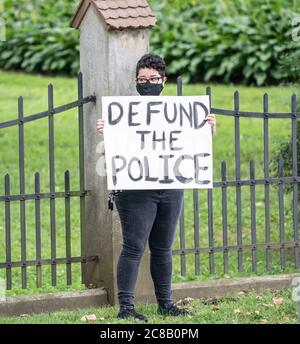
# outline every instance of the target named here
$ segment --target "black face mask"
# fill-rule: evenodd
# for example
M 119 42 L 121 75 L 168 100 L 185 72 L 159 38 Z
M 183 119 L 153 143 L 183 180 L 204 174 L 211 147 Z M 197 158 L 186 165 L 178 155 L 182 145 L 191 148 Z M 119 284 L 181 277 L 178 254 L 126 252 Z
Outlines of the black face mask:
M 158 84 L 153 84 L 148 81 L 146 83 L 142 84 L 138 83 L 136 84 L 136 88 L 137 92 L 141 95 L 147 95 L 151 96 L 151 95 L 155 96 L 156 95 L 160 95 L 160 94 L 164 87 L 162 83 Z

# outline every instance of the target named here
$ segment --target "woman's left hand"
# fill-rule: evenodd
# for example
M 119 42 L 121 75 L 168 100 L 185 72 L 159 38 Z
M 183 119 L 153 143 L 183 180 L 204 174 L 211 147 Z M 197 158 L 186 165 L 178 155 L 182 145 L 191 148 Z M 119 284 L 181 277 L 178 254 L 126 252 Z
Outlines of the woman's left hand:
M 211 124 L 212 135 L 215 135 L 216 131 L 216 118 L 214 114 L 208 114 L 208 115 L 205 120 L 207 121 L 210 126 Z

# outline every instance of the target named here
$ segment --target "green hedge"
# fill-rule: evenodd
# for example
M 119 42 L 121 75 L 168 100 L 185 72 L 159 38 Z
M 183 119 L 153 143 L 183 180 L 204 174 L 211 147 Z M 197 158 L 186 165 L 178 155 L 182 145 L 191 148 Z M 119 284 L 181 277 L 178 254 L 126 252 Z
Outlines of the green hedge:
M 299 43 L 291 40 L 291 20 L 295 13 L 292 9 L 291 2 L 286 0 L 278 1 L 252 1 L 236 1 L 236 6 L 228 6 L 232 1 L 212 1 L 208 3 L 201 1 L 194 1 L 194 6 L 182 5 L 180 14 L 175 7 L 167 6 L 166 2 L 161 5 L 155 5 L 157 16 L 159 20 L 159 24 L 153 31 L 151 44 L 155 51 L 165 56 L 170 67 L 169 72 L 174 75 L 179 74 L 184 75 L 187 81 L 208 81 L 233 82 L 258 85 L 275 84 L 289 80 L 289 72 L 281 67 L 281 60 L 286 56 L 299 49 Z
M 35 0 L 4 0 L 4 17 L 6 24 L 7 37 L 6 41 L 0 45 L 0 68 L 8 70 L 23 70 L 29 72 L 49 73 L 75 75 L 79 69 L 79 36 L 78 31 L 68 27 L 68 24 L 74 14 L 77 3 L 69 0 L 49 0 L 45 1 Z
M 151 47 L 153 52 L 163 55 L 168 65 L 168 75 L 170 79 L 182 74 L 185 81 L 195 82 L 202 81 L 233 82 L 247 84 L 264 85 L 295 81 L 295 74 L 286 60 L 300 48 L 300 43 L 291 40 L 291 18 L 297 13 L 297 0 L 209 0 L 168 0 L 151 0 L 150 4 L 158 19 L 158 24 L 151 32 Z M 78 30 L 70 29 L 68 25 L 79 2 L 72 0 L 30 0 L 4 0 L 4 16 L 7 26 L 7 41 L 0 45 L 0 68 L 16 70 L 20 69 L 30 72 L 51 73 L 73 75 L 77 73 L 79 68 Z

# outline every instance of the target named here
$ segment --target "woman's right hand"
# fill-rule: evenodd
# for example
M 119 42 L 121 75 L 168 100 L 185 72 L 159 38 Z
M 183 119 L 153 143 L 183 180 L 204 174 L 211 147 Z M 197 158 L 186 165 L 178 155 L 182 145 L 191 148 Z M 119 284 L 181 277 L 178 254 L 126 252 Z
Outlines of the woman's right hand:
M 100 118 L 100 119 L 97 120 L 97 124 L 96 127 L 97 131 L 102 132 L 102 131 L 104 127 L 105 122 L 104 120 Z

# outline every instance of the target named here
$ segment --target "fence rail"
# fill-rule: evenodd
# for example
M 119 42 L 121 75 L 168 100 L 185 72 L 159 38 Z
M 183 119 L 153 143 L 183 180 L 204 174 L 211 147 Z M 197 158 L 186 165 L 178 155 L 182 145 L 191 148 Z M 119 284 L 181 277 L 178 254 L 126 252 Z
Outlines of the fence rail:
M 207 189 L 207 227 L 205 233 L 208 245 L 204 245 L 200 234 L 198 189 L 193 189 L 193 247 L 187 247 L 187 234 L 184 221 L 186 204 L 183 205 L 179 220 L 179 248 L 173 248 L 173 256 L 180 256 L 180 273 L 184 276 L 187 272 L 187 255 L 194 255 L 195 274 L 200 276 L 203 266 L 202 258 L 208 258 L 209 274 L 214 274 L 216 269 L 215 254 L 222 253 L 222 267 L 225 274 L 229 272 L 229 253 L 234 252 L 237 256 L 238 273 L 244 270 L 244 251 L 251 253 L 252 267 L 253 272 L 257 272 L 260 259 L 257 252 L 262 251 L 266 254 L 266 267 L 269 272 L 272 267 L 272 255 L 274 250 L 279 250 L 281 269 L 286 269 L 286 249 L 293 249 L 295 267 L 299 268 L 300 263 L 299 232 L 299 202 L 298 185 L 300 181 L 297 167 L 297 120 L 300 116 L 300 112 L 297 112 L 297 102 L 295 94 L 291 98 L 291 113 L 272 113 L 268 111 L 268 94 L 263 95 L 263 112 L 250 112 L 240 111 L 238 90 L 233 96 L 234 106 L 232 110 L 211 107 L 212 97 L 212 90 L 208 87 L 205 94 L 209 95 L 211 112 L 218 115 L 229 116 L 234 118 L 235 170 L 235 180 L 227 180 L 227 162 L 223 160 L 220 167 L 221 180 L 213 182 L 213 189 Z M 4 181 L 5 194 L 0 196 L 0 204 L 4 202 L 5 232 L 5 262 L 0 262 L 0 269 L 6 270 L 6 288 L 11 289 L 13 285 L 12 268 L 21 268 L 22 289 L 27 287 L 27 267 L 36 266 L 36 287 L 42 287 L 42 266 L 51 265 L 51 285 L 57 286 L 57 264 L 66 265 L 66 285 L 72 285 L 72 263 L 81 263 L 81 280 L 84 284 L 86 263 L 98 260 L 98 256 L 86 256 L 85 239 L 86 226 L 85 211 L 85 197 L 91 195 L 90 190 L 85 190 L 84 162 L 83 105 L 95 101 L 95 96 L 83 97 L 82 74 L 78 73 L 78 100 L 54 108 L 53 93 L 53 85 L 48 85 L 48 110 L 28 116 L 23 115 L 23 97 L 18 98 L 18 119 L 0 123 L 0 129 L 18 125 L 19 151 L 19 168 L 20 190 L 19 194 L 11 194 L 10 175 L 6 173 Z M 70 190 L 70 170 L 64 171 L 64 190 L 60 191 L 55 190 L 54 127 L 54 116 L 74 108 L 78 108 L 79 148 L 79 190 Z M 37 171 L 34 176 L 35 193 L 26 193 L 24 161 L 24 123 L 48 117 L 49 171 L 50 192 L 40 192 L 40 175 Z M 264 178 L 255 178 L 255 160 L 249 161 L 249 178 L 241 179 L 240 124 L 240 117 L 261 118 L 263 122 L 263 138 Z M 279 159 L 277 176 L 269 176 L 269 120 L 280 119 L 291 119 L 292 176 L 283 176 L 283 158 Z M 81 255 L 72 256 L 70 218 L 71 214 L 70 197 L 80 198 L 80 215 Z M 65 213 L 65 257 L 57 257 L 56 226 L 55 217 L 57 199 L 64 199 Z M 42 199 L 49 199 L 50 219 L 50 257 L 42 258 L 41 231 L 41 203 Z M 14 261 L 12 257 L 12 247 L 11 208 L 12 202 L 20 202 L 20 233 L 21 259 Z M 25 202 L 34 200 L 35 218 L 35 259 L 28 259 L 26 244 L 27 240 L 26 213 Z M 293 240 L 287 239 L 285 234 L 284 187 L 287 183 L 293 185 Z M 274 242 L 271 238 L 270 187 L 275 184 L 278 188 L 279 240 Z M 250 243 L 245 243 L 243 239 L 242 212 L 242 188 L 250 188 Z M 257 186 L 262 186 L 264 190 L 264 241 L 259 243 L 257 229 L 256 202 Z M 222 246 L 215 240 L 213 199 L 215 190 L 221 190 L 220 208 L 222 216 Z M 230 244 L 232 234 L 228 230 L 228 191 L 231 187 L 235 189 L 236 227 L 235 244 Z M 182 83 L 179 77 L 177 87 L 177 95 L 182 96 Z
M 84 244 L 85 213 L 84 208 L 85 205 L 84 198 L 90 194 L 90 190 L 85 190 L 84 182 L 83 119 L 83 105 L 91 102 L 95 102 L 95 96 L 83 97 L 82 73 L 78 73 L 77 85 L 78 89 L 78 99 L 62 106 L 54 107 L 53 95 L 53 87 L 51 83 L 48 87 L 48 110 L 28 116 L 24 116 L 23 105 L 23 97 L 18 97 L 18 118 L 16 119 L 0 123 L 0 129 L 7 128 L 13 126 L 18 126 L 19 151 L 19 167 L 20 193 L 16 195 L 10 193 L 10 174 L 5 174 L 5 195 L 0 195 L 0 202 L 5 202 L 5 232 L 6 262 L 0 262 L 0 269 L 6 269 L 6 286 L 8 290 L 12 289 L 12 268 L 21 268 L 22 288 L 27 288 L 27 267 L 32 266 L 36 266 L 36 285 L 38 288 L 42 286 L 42 266 L 47 265 L 51 265 L 51 280 L 52 286 L 56 286 L 57 282 L 57 264 L 66 264 L 66 279 L 67 285 L 72 284 L 72 275 L 71 264 L 81 262 L 82 280 L 83 284 L 85 280 L 85 264 L 89 261 L 94 261 L 99 258 L 95 256 L 86 256 Z M 70 173 L 67 169 L 64 174 L 64 191 L 55 191 L 54 127 L 54 116 L 74 108 L 78 108 L 79 148 L 79 161 L 80 191 L 74 191 L 70 190 Z M 34 176 L 35 194 L 30 194 L 26 193 L 25 183 L 24 138 L 24 124 L 36 120 L 41 119 L 48 116 L 49 172 L 50 191 L 43 194 L 40 190 L 40 175 L 37 171 Z M 71 214 L 70 201 L 70 197 L 80 197 L 81 256 L 72 256 L 71 251 L 71 233 L 70 218 Z M 43 199 L 49 199 L 50 214 L 51 250 L 51 256 L 47 259 L 42 259 L 41 239 L 41 212 L 40 201 Z M 56 224 L 55 220 L 56 208 L 56 199 L 65 198 L 65 235 L 66 245 L 65 249 L 66 253 L 65 257 L 57 258 L 56 245 Z M 32 260 L 27 260 L 26 214 L 25 201 L 35 200 L 35 227 L 36 249 L 36 259 Z M 18 261 L 12 261 L 11 225 L 11 202 L 20 201 L 20 227 L 21 249 L 21 259 Z
M 291 97 L 291 111 L 287 113 L 272 113 L 268 111 L 268 94 L 263 94 L 263 107 L 262 112 L 252 112 L 240 111 L 239 92 L 235 91 L 233 96 L 234 106 L 232 110 L 222 109 L 212 107 L 212 90 L 208 86 L 205 93 L 209 96 L 211 112 L 217 115 L 230 116 L 234 118 L 235 167 L 235 180 L 228 180 L 226 173 L 227 168 L 225 159 L 221 164 L 221 181 L 213 181 L 213 189 L 207 189 L 207 201 L 208 247 L 201 247 L 199 232 L 200 227 L 198 218 L 199 208 L 198 200 L 199 190 L 193 189 L 194 233 L 194 248 L 186 248 L 186 231 L 184 225 L 185 203 L 183 206 L 179 221 L 179 249 L 173 249 L 173 256 L 180 256 L 180 275 L 185 276 L 187 272 L 187 254 L 193 254 L 195 263 L 195 275 L 201 275 L 200 257 L 208 256 L 210 274 L 215 274 L 215 253 L 219 252 L 223 253 L 223 273 L 229 273 L 229 251 L 237 252 L 237 262 L 238 272 L 243 272 L 243 254 L 245 250 L 251 251 L 252 261 L 252 271 L 257 272 L 258 259 L 257 254 L 258 250 L 264 250 L 266 254 L 266 268 L 269 272 L 272 267 L 272 250 L 279 249 L 281 266 L 282 271 L 286 268 L 286 249 L 291 247 L 294 251 L 294 258 L 295 268 L 299 268 L 300 264 L 299 231 L 299 202 L 298 185 L 300 181 L 297 165 L 297 121 L 300 117 L 300 112 L 297 112 L 297 102 L 295 93 Z M 263 122 L 264 178 L 255 179 L 255 162 L 251 159 L 249 167 L 249 179 L 241 179 L 240 129 L 240 117 L 261 118 Z M 280 119 L 291 119 L 292 171 L 292 176 L 283 176 L 283 160 L 281 156 L 278 161 L 278 175 L 270 178 L 269 171 L 269 119 Z M 293 184 L 293 241 L 285 241 L 284 210 L 284 188 L 285 184 Z M 271 242 L 270 215 L 270 185 L 278 185 L 279 219 L 279 229 L 280 235 L 279 242 Z M 250 186 L 251 232 L 251 244 L 244 244 L 243 239 L 242 212 L 242 187 Z M 265 218 L 265 242 L 257 243 L 256 208 L 256 189 L 257 185 L 263 185 L 265 202 L 264 208 Z M 221 187 L 222 198 L 220 206 L 222 210 L 222 233 L 223 245 L 215 246 L 213 222 L 213 192 Z M 232 187 L 236 189 L 236 245 L 229 245 L 228 220 L 228 207 L 227 190 Z M 177 95 L 182 96 L 182 81 L 180 76 L 177 81 Z

